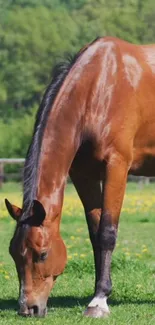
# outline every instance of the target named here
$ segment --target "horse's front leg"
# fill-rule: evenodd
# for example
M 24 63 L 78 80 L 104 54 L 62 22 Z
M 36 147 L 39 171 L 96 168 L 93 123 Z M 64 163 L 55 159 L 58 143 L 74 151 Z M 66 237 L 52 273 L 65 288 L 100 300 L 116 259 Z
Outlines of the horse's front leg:
M 100 220 L 97 237 L 98 248 L 100 256 L 100 263 L 98 272 L 99 276 L 97 280 L 94 297 L 88 306 L 84 315 L 97 318 L 101 317 L 105 317 L 110 313 L 109 308 L 107 304 L 107 299 L 111 292 L 112 288 L 110 273 L 111 261 L 111 257 L 115 246 L 116 240 L 119 217 L 124 195 L 126 184 L 127 177 L 129 166 L 129 162 L 122 157 L 118 154 L 116 154 L 110 158 L 107 165 L 106 176 L 106 181 L 104 190 L 103 209 Z
M 100 181 L 92 179 L 91 179 L 90 175 L 84 176 L 80 174 L 80 171 L 73 167 L 70 171 L 70 176 L 73 182 L 81 200 L 83 204 L 85 212 L 88 227 L 90 238 L 92 245 L 94 254 L 95 270 L 95 288 L 99 278 L 100 260 L 100 251 L 98 250 L 97 243 L 97 236 L 98 228 L 100 220 L 101 213 L 102 199 L 102 194 Z

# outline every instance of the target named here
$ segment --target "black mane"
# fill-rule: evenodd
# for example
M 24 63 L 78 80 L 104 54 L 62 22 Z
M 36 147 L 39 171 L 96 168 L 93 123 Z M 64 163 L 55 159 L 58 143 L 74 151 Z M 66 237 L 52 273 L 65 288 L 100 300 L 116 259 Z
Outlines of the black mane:
M 52 73 L 53 77 L 51 82 L 46 90 L 39 108 L 37 112 L 32 139 L 27 153 L 26 158 L 24 169 L 23 192 L 23 214 L 20 221 L 27 219 L 30 210 L 32 206 L 33 201 L 36 196 L 36 192 L 37 174 L 41 145 L 44 132 L 47 120 L 51 109 L 57 94 L 70 70 L 77 59 L 81 55 L 81 51 L 72 58 L 69 58 L 65 63 L 61 63 L 55 66 Z

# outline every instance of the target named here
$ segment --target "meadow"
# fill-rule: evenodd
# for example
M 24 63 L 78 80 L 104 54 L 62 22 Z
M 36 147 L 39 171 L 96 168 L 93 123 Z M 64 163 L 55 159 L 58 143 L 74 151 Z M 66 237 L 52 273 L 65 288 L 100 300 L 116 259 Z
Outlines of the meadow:
M 40 324 L 69 325 L 78 324 L 83 325 L 90 324 L 121 325 L 154 325 L 155 323 L 155 212 L 155 184 L 144 185 L 140 185 L 136 183 L 128 183 L 120 220 L 120 224 L 116 249 L 113 255 L 112 268 L 113 292 L 109 299 L 111 314 L 109 318 L 105 319 L 94 319 L 84 318 L 82 314 L 91 298 L 94 287 L 94 273 L 93 256 L 82 206 L 80 201 L 71 183 L 66 187 L 61 226 L 61 232 L 66 244 L 68 253 L 68 263 L 64 272 L 58 279 L 49 299 L 48 304 L 48 315 L 44 318 L 22 318 L 17 315 L 18 282 L 14 263 L 8 253 L 9 242 L 14 231 L 15 223 L 8 215 L 4 205 L 4 198 L 6 197 L 14 204 L 20 205 L 22 200 L 21 188 L 19 184 L 15 184 L 6 183 L 0 191 L 0 324 L 7 325 L 31 324 L 42 325 Z

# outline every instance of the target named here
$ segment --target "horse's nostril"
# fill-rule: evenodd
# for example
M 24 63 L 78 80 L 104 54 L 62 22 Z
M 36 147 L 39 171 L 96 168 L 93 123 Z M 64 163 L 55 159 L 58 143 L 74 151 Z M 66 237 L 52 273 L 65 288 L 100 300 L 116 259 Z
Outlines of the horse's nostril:
M 39 309 L 37 305 L 33 305 L 35 306 L 32 306 L 28 308 L 29 314 L 29 316 L 38 316 L 39 312 Z
M 39 313 L 39 309 L 37 305 L 35 305 L 31 308 L 33 308 L 33 311 L 34 315 L 38 315 Z
M 33 316 L 44 317 L 45 316 L 47 312 L 47 308 L 46 307 L 44 308 L 40 308 L 39 306 L 35 305 L 30 308 L 29 309 L 29 316 Z

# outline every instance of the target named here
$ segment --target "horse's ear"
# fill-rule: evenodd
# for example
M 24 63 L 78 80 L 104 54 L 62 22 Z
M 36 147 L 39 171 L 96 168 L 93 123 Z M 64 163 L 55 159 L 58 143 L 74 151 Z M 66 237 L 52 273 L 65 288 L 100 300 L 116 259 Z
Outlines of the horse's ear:
M 32 221 L 33 226 L 40 226 L 43 222 L 45 218 L 46 214 L 45 210 L 43 206 L 38 200 L 34 200 L 33 202 L 32 213 L 33 214 L 31 218 L 31 223 Z
M 16 206 L 11 204 L 6 198 L 5 201 L 6 207 L 8 211 L 12 218 L 16 220 L 17 222 L 19 218 L 20 218 L 22 214 L 22 209 Z

